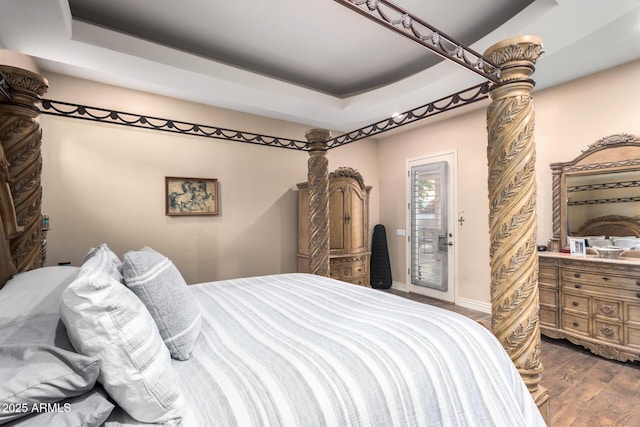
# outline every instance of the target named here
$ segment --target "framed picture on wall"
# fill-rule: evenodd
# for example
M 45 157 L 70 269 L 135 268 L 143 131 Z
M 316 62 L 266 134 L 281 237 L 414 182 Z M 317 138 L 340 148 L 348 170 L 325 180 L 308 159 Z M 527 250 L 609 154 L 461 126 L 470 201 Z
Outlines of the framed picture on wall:
M 584 238 L 576 238 L 570 237 L 569 239 L 570 251 L 571 255 L 586 256 L 586 239 Z
M 214 215 L 218 215 L 218 179 L 200 178 L 170 177 L 165 177 L 166 216 Z

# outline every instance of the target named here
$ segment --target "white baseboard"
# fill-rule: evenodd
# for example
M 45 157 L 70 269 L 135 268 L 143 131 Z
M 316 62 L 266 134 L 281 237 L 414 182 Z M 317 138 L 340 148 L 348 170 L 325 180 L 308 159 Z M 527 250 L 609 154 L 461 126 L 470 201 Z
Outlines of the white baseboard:
M 465 298 L 457 298 L 456 301 L 456 305 L 488 314 L 491 314 L 491 304 L 489 303 L 479 301 Z
M 408 292 L 408 288 L 406 284 L 401 282 L 392 281 L 392 284 L 391 288 L 395 290 L 406 292 Z
M 488 314 L 491 314 L 491 304 L 489 303 L 479 301 L 465 298 L 457 298 L 455 304 L 462 307 L 474 310 Z M 408 287 L 405 283 L 393 281 L 391 288 L 394 290 L 405 292 L 409 292 Z

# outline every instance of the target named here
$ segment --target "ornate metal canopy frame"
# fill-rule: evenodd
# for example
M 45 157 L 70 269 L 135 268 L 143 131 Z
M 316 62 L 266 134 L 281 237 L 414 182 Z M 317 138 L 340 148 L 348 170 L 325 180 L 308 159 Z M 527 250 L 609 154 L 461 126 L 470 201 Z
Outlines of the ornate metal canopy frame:
M 214 125 L 207 125 L 113 110 L 47 99 L 42 99 L 40 112 L 44 114 L 98 122 L 201 137 L 255 144 L 273 147 L 309 151 L 309 145 L 307 141 L 298 140 L 218 127 Z M 414 108 L 396 116 L 382 120 L 328 140 L 327 149 L 335 148 L 353 142 L 380 134 L 420 120 L 488 98 L 490 84 L 486 82 L 430 103 Z
M 334 0 L 339 3 L 383 26 L 425 47 L 445 59 L 450 60 L 470 70 L 495 83 L 500 83 L 501 72 L 500 67 L 480 54 L 456 41 L 451 37 L 400 7 L 387 0 Z

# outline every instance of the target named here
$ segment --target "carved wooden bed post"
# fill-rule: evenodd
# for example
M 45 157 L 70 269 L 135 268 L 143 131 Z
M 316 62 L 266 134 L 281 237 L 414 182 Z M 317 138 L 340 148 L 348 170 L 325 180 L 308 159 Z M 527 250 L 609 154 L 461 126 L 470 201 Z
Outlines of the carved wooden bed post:
M 308 164 L 309 205 L 308 212 L 309 234 L 309 273 L 329 277 L 330 272 L 329 265 L 330 246 L 329 221 L 329 181 L 328 160 L 326 156 L 327 149 L 326 144 L 330 137 L 330 131 L 321 129 L 311 129 L 304 133 L 310 147 Z
M 42 195 L 41 180 L 42 159 L 41 154 L 41 129 L 37 119 L 40 113 L 36 104 L 48 88 L 47 80 L 38 74 L 24 69 L 6 65 L 0 65 L 0 71 L 8 83 L 9 93 L 3 93 L 0 97 L 0 139 L 6 158 L 2 160 L 8 167 L 8 177 L 4 177 L 10 181 L 17 225 L 10 237 L 11 252 L 18 272 L 25 271 L 42 266 L 44 258 L 41 233 L 41 199 Z
M 520 36 L 503 41 L 489 48 L 484 55 L 502 68 L 501 83 L 492 88 L 490 95 L 492 101 L 487 112 L 489 178 L 488 183 L 490 206 L 489 222 L 490 234 L 492 330 L 509 354 L 539 406 L 548 402 L 548 392 L 538 385 L 543 368 L 540 362 L 540 347 L 537 238 L 534 115 L 531 92 L 535 83 L 528 77 L 533 73 L 536 60 L 543 52 L 541 39 L 531 36 Z

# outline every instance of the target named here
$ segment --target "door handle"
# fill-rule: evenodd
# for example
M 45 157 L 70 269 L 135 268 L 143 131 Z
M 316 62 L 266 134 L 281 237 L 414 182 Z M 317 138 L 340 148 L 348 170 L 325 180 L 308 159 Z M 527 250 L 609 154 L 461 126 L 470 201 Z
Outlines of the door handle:
M 446 240 L 449 238 L 446 236 L 438 236 L 438 245 L 439 251 L 447 251 L 447 246 L 449 247 L 453 246 L 453 242 Z

